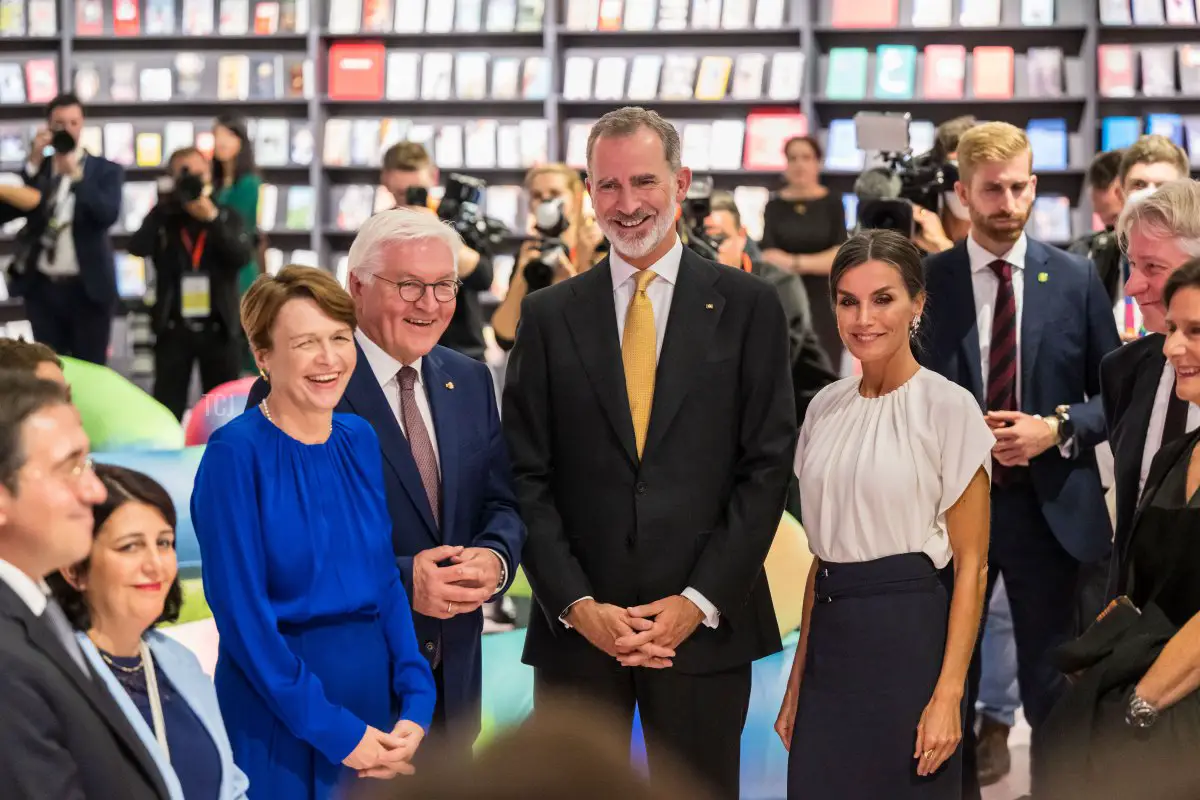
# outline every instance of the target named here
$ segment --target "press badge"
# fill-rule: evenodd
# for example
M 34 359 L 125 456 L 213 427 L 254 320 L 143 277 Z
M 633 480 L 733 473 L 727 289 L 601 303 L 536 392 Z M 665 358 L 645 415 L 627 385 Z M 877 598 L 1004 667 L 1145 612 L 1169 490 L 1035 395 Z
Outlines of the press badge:
M 203 273 L 195 273 L 182 276 L 181 285 L 181 314 L 184 319 L 192 319 L 209 318 L 211 311 L 210 284 L 208 275 Z

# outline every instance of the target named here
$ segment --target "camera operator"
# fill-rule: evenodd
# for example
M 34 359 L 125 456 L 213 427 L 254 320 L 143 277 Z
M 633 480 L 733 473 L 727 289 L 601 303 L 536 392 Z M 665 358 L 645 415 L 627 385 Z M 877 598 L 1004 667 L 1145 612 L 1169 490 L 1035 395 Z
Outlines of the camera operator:
M 1101 230 L 1088 233 L 1074 240 L 1067 249 L 1070 253 L 1084 256 L 1092 260 L 1112 302 L 1116 305 L 1120 300 L 1123 267 L 1120 248 L 1114 231 L 1116 220 L 1125 204 L 1119 177 L 1120 166 L 1124 150 L 1119 149 L 1096 154 L 1088 169 L 1087 178 L 1093 210 L 1103 225 Z
M 47 105 L 47 125 L 39 129 L 31 144 L 28 163 L 23 171 L 24 187 L 6 187 L 0 193 L 0 224 L 24 217 L 27 223 L 16 236 L 16 252 L 8 268 L 8 288 L 13 295 L 22 297 L 35 339 L 52 347 L 57 353 L 100 364 L 106 363 L 117 294 L 115 267 L 109 232 L 119 215 L 122 197 L 123 171 L 119 165 L 83 150 L 79 143 L 85 114 L 77 97 L 62 93 Z
M 462 284 L 454 314 L 439 344 L 480 361 L 484 361 L 486 346 L 483 331 L 483 317 L 478 293 L 490 290 L 494 274 L 492 256 L 463 245 L 458 255 L 458 276 Z M 391 193 L 397 206 L 423 208 L 432 211 L 428 192 L 440 182 L 439 170 L 433 163 L 425 147 L 416 142 L 400 142 L 389 148 L 382 159 L 381 185 Z
M 194 146 L 175 151 L 167 161 L 168 174 L 159 180 L 159 199 L 129 242 L 129 253 L 152 259 L 155 272 L 155 299 L 150 318 L 156 336 L 154 397 L 181 419 L 186 409 L 193 364 L 198 361 L 203 392 L 240 377 L 238 274 L 253 255 L 254 243 L 237 212 L 213 203 L 209 161 Z
M 809 297 L 800 276 L 781 269 L 765 261 L 758 247 L 748 236 L 732 194 L 720 191 L 711 193 L 707 215 L 700 221 L 710 244 L 716 244 L 717 260 L 721 263 L 759 276 L 776 288 L 788 321 L 793 382 L 798 422 L 802 421 L 809 402 L 825 386 L 837 379 L 813 326 Z
M 492 324 L 497 344 L 505 350 L 511 350 L 520 318 L 522 300 L 528 294 L 587 270 L 604 255 L 604 237 L 594 220 L 583 213 L 584 189 L 582 177 L 578 171 L 559 162 L 534 167 L 526 174 L 524 183 L 530 211 L 529 239 L 521 246 L 506 296 L 493 315 Z

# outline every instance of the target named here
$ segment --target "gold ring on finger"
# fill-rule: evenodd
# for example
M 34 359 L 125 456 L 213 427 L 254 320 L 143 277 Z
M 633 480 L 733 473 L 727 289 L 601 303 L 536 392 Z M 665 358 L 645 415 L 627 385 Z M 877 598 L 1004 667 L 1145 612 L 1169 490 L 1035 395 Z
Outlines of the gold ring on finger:
M 452 610 L 453 604 L 452 602 L 448 602 L 447 609 L 447 614 L 453 614 Z
M 926 758 L 930 758 L 934 755 L 934 751 L 933 749 L 929 749 L 924 752 L 923 755 Z

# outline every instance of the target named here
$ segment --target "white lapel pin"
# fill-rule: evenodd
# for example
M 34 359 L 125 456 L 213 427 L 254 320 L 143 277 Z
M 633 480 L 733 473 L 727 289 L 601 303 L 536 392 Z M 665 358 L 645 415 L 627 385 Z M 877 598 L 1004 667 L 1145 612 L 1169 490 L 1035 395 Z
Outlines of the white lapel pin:
M 705 305 L 706 310 L 712 310 L 714 309 L 714 305 L 710 303 L 709 303 Z
M 449 390 L 453 390 L 454 388 L 454 383 L 452 381 L 445 383 L 445 388 Z

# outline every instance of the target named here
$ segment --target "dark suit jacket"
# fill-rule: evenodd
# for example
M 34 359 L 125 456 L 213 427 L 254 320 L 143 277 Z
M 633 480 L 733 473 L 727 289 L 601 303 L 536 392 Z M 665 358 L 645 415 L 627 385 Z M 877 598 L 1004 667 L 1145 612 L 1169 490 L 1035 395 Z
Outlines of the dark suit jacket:
M 114 306 L 118 298 L 114 258 L 109 232 L 119 217 L 122 200 L 124 174 L 121 166 L 102 157 L 89 154 L 84 161 L 83 178 L 74 188 L 75 204 L 72 232 L 82 283 L 89 298 L 98 305 Z M 17 255 L 10 266 L 9 288 L 16 297 L 23 294 L 36 269 L 36 259 L 41 250 L 40 239 L 50 219 L 48 205 L 52 188 L 51 159 L 46 158 L 36 176 L 22 174 L 26 184 L 42 191 L 42 201 L 38 208 L 28 212 L 21 212 L 10 206 L 0 205 L 0 224 L 22 217 L 28 220 L 17 236 Z
M 518 566 L 526 532 L 517 509 L 507 451 L 500 427 L 493 381 L 487 365 L 438 345 L 422 361 L 422 379 L 426 385 L 435 428 L 442 479 L 442 528 L 436 526 L 410 446 L 362 350 L 356 346 L 359 360 L 336 411 L 355 414 L 370 422 L 379 438 L 385 465 L 384 483 L 393 524 L 393 547 L 406 591 L 412 596 L 412 566 L 415 553 L 443 545 L 490 548 L 505 556 L 509 569 L 509 584 Z M 441 640 L 443 695 L 439 698 L 456 733 L 472 734 L 480 730 L 479 701 L 482 691 L 481 610 L 442 621 L 413 612 L 416 637 L 426 657 L 431 659 Z M 261 378 L 251 388 L 247 408 L 257 404 L 268 392 Z
M 0 796 L 17 800 L 83 800 L 87 798 L 121 798 L 125 800 L 167 800 L 169 791 L 149 754 L 97 674 L 86 678 L 44 621 L 38 619 L 5 582 L 0 583 Z
M 1100 395 L 1100 360 L 1120 344 L 1107 295 L 1091 262 L 1029 238 L 1024 273 L 1022 326 L 1020 333 L 1020 400 L 1023 413 L 1052 416 L 1057 406 L 1068 403 L 1076 441 L 1074 457 L 1067 460 L 1054 446 L 1030 462 L 1030 476 L 1046 521 L 1063 547 L 1080 562 L 1098 562 L 1111 552 L 1112 528 L 1106 508 L 1093 448 L 1107 437 Z M 921 362 L 974 393 L 984 408 L 979 339 L 969 259 L 964 241 L 949 250 L 926 259 L 928 301 L 923 328 L 928 338 Z
M 627 607 L 675 595 L 692 585 L 722 614 L 717 630 L 701 626 L 678 650 L 673 669 L 696 674 L 729 669 L 780 650 L 780 637 L 763 566 L 781 516 L 797 435 L 790 377 L 786 322 L 776 291 L 757 277 L 710 262 L 684 248 L 657 372 L 653 406 L 643 457 L 639 462 L 627 397 L 608 259 L 581 275 L 530 295 L 524 302 L 517 340 L 510 358 L 504 393 L 504 420 L 522 513 L 528 529 L 524 566 L 542 613 L 531 615 L 523 658 L 529 665 L 577 674 L 606 674 L 615 662 L 557 619 L 567 606 L 584 596 Z
M 1122 566 L 1120 557 L 1132 532 L 1133 520 L 1138 504 L 1138 489 L 1150 418 L 1158 385 L 1166 361 L 1163 351 L 1164 337 L 1160 334 L 1150 334 L 1109 353 L 1101 363 L 1100 372 L 1103 404 L 1110 445 L 1113 451 L 1116 495 L 1116 531 L 1114 543 L 1115 560 L 1110 578 L 1110 594 L 1115 591 Z

